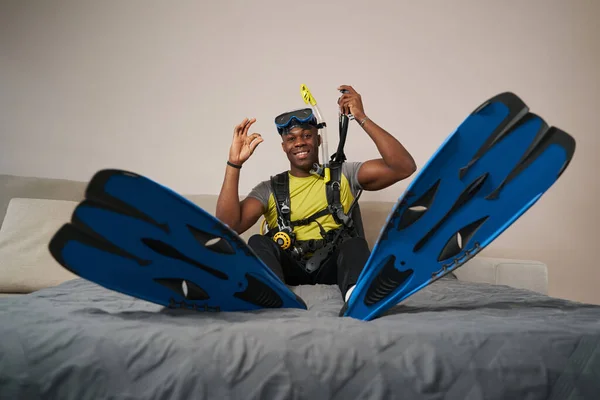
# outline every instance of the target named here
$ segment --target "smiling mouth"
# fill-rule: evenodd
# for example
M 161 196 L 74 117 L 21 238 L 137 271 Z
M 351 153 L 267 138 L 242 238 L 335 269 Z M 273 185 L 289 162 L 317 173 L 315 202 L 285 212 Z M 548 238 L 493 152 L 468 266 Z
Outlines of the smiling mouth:
M 293 154 L 295 155 L 294 156 L 300 159 L 303 159 L 307 158 L 310 151 L 309 150 L 303 150 L 305 151 L 301 151 Z

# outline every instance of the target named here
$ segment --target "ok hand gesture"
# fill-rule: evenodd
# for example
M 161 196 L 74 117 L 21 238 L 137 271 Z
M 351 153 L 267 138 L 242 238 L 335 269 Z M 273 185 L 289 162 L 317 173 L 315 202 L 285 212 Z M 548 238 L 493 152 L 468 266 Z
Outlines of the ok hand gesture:
M 259 133 L 253 133 L 248 135 L 249 127 L 257 120 L 254 118 L 250 119 L 246 118 L 234 128 L 233 139 L 230 149 L 229 156 L 229 161 L 234 164 L 241 166 L 254 152 L 256 148 L 263 140 Z

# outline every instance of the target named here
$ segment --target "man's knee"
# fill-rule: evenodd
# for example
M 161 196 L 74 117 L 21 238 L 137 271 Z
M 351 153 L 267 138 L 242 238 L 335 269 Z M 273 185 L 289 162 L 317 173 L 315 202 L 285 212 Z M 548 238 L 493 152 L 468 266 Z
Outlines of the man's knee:
M 359 237 L 354 237 L 346 240 L 339 246 L 338 259 L 337 258 L 338 264 L 342 263 L 344 258 L 351 259 L 356 257 L 361 258 L 368 257 L 370 255 L 370 251 L 368 243 L 365 238 Z
M 248 242 L 248 246 L 254 249 L 271 249 L 274 243 L 272 239 L 269 237 L 264 235 L 258 234 L 254 234 L 249 238 Z
M 345 251 L 358 251 L 362 252 L 366 251 L 370 251 L 368 243 L 365 238 L 359 237 L 353 237 L 344 241 L 340 246 L 340 250 Z

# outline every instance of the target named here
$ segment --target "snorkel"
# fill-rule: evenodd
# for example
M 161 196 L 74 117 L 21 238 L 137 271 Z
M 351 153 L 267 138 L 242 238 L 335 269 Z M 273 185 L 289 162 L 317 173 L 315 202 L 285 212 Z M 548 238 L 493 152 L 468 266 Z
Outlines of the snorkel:
M 323 164 L 322 166 L 316 163 L 311 171 L 311 173 L 324 176 L 325 183 L 328 183 L 330 179 L 330 173 L 328 157 L 327 129 L 326 124 L 323 120 L 316 100 L 306 85 L 302 84 L 300 88 L 302 98 L 306 104 L 311 106 L 316 117 L 319 131 L 322 140 L 321 147 L 321 159 Z

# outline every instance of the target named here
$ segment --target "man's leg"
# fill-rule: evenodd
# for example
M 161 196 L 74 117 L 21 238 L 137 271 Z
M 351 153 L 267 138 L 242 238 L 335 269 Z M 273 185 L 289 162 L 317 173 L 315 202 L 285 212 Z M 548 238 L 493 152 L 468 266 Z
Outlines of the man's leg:
M 269 268 L 286 284 L 293 286 L 310 283 L 309 275 L 284 251 L 269 237 L 259 234 L 255 234 L 249 238 L 248 245 Z
M 338 283 L 337 258 L 338 251 L 336 250 L 325 259 L 322 263 L 319 269 L 313 273 L 313 284 L 319 284 L 334 285 Z
M 361 273 L 367 262 L 370 255 L 370 251 L 366 240 L 360 237 L 356 237 L 347 240 L 339 246 L 337 260 L 337 282 L 343 297 L 347 301 L 358 280 Z

